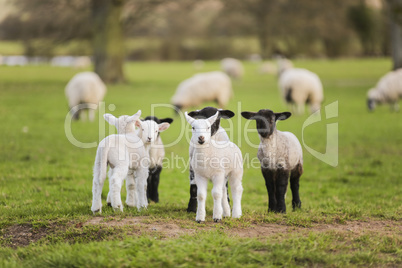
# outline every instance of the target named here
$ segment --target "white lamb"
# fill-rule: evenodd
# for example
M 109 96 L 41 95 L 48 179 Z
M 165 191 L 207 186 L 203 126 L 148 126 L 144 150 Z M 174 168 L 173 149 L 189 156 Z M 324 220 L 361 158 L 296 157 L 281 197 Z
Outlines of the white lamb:
M 106 93 L 106 87 L 102 80 L 96 73 L 92 72 L 82 72 L 75 75 L 68 83 L 65 89 L 65 93 L 67 98 L 71 114 L 73 119 L 79 119 L 79 116 L 82 109 L 88 109 L 88 116 L 90 121 L 93 121 L 95 117 L 95 112 L 94 107 L 97 107 L 100 101 L 102 101 Z M 93 107 L 90 106 L 96 105 Z
M 368 91 L 367 98 L 368 98 L 367 102 L 369 110 L 372 111 L 374 110 L 376 105 L 379 104 L 387 103 L 391 105 L 391 109 L 395 111 L 399 111 L 399 107 L 398 102 L 402 97 L 402 69 L 397 69 L 397 70 L 389 72 L 380 79 L 375 88 L 373 88 Z
M 187 122 L 192 126 L 192 137 L 190 143 L 194 148 L 192 156 L 190 158 L 191 166 L 194 172 L 195 180 L 197 187 L 197 206 L 196 221 L 199 222 L 205 221 L 205 205 L 207 193 L 207 184 L 209 178 L 213 183 L 212 195 L 214 200 L 213 217 L 214 221 L 218 222 L 224 217 L 230 217 L 230 209 L 227 197 L 225 183 L 228 179 L 232 193 L 233 203 L 232 218 L 240 218 L 242 214 L 241 205 L 241 198 L 243 190 L 242 185 L 243 168 L 242 163 L 242 155 L 240 150 L 233 142 L 225 142 L 223 144 L 210 138 L 212 133 L 217 131 L 215 123 L 218 117 L 219 112 L 207 119 L 195 119 L 187 115 L 187 111 L 185 114 Z
M 299 115 L 304 113 L 305 104 L 309 104 L 311 113 L 313 113 L 320 109 L 324 98 L 323 91 L 323 87 L 321 81 L 317 75 L 309 70 L 297 68 L 291 68 L 288 62 L 279 67 L 279 80 L 278 82 L 280 91 L 283 99 L 291 108 L 293 112 Z M 281 60 L 283 62 L 287 61 Z
M 244 73 L 244 68 L 242 62 L 236 59 L 232 58 L 223 58 L 225 59 L 221 60 L 221 69 L 232 78 L 235 79 L 240 79 L 243 77 Z
M 136 206 L 138 210 L 148 205 L 145 192 L 148 174 L 149 164 L 149 157 L 142 141 L 135 132 L 130 133 L 109 135 L 100 142 L 98 147 L 94 166 L 93 189 L 93 198 L 91 210 L 95 213 L 97 212 L 101 213 L 102 203 L 101 198 L 102 190 L 106 176 L 108 166 L 110 167 L 109 178 L 110 185 L 108 198 L 113 209 L 123 211 L 123 207 L 120 194 L 123 181 L 126 179 L 127 196 L 126 200 L 126 204 L 132 207 Z M 134 122 L 138 120 L 141 114 L 141 111 L 138 112 L 124 121 L 131 126 L 126 126 L 125 129 L 133 129 Z
M 233 94 L 231 80 L 225 73 L 218 71 L 213 71 L 215 72 L 200 73 L 189 78 L 180 83 L 174 95 L 171 100 L 172 104 L 176 107 L 176 111 L 190 107 L 198 106 L 207 101 L 216 101 L 221 108 L 225 107 L 228 103 Z
M 299 181 L 303 171 L 303 154 L 301 145 L 296 136 L 289 132 L 283 132 L 276 129 L 276 120 L 285 120 L 291 116 L 290 112 L 276 113 L 268 109 L 264 109 L 257 112 L 241 112 L 243 117 L 250 120 L 256 120 L 257 130 L 260 137 L 260 143 L 258 151 L 258 158 L 261 164 L 261 170 L 264 177 L 269 199 L 269 211 L 284 213 L 286 212 L 285 197 L 290 174 L 290 186 L 292 193 L 292 208 L 296 209 L 301 207 L 301 203 L 299 195 Z
M 211 128 L 218 131 L 211 132 L 211 139 L 217 141 L 222 142 L 223 145 L 230 142 L 229 136 L 226 132 L 220 125 L 220 118 L 229 119 L 236 115 L 232 111 L 219 109 L 212 107 L 205 107 L 205 108 L 188 113 L 188 115 L 195 119 L 206 119 L 214 115 L 219 111 L 219 116 Z M 190 164 L 189 176 L 190 180 L 190 197 L 188 205 L 187 212 L 196 212 L 197 208 L 197 186 L 195 182 L 194 176 L 194 172 Z M 191 158 L 193 154 L 194 148 L 190 142 L 189 153 L 190 161 L 191 163 Z M 228 203 L 229 201 L 229 195 L 228 198 Z M 226 186 L 227 189 L 227 183 Z

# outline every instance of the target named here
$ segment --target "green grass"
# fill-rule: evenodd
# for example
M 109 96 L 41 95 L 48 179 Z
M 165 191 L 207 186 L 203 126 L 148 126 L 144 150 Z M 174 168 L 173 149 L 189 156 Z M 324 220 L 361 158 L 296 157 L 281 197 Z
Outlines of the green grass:
M 319 74 L 325 87 L 325 104 L 339 101 L 339 117 L 321 121 L 306 128 L 304 134 L 306 145 L 321 152 L 325 151 L 327 123 L 339 123 L 339 166 L 332 167 L 320 161 L 304 150 L 304 173 L 301 179 L 300 192 L 303 210 L 291 212 L 291 194 L 286 199 L 288 210 L 286 215 L 268 214 L 265 184 L 258 166 L 253 168 L 246 165 L 243 180 L 244 192 L 242 202 L 244 216 L 239 220 L 226 219 L 222 224 L 212 224 L 212 198 L 208 191 L 207 212 L 207 224 L 199 225 L 194 222 L 195 215 L 185 213 L 188 197 L 188 171 L 183 163 L 163 169 L 160 187 L 160 203 L 150 205 L 146 212 L 126 207 L 123 213 L 116 213 L 104 204 L 109 185 L 103 189 L 104 220 L 144 216 L 146 224 L 161 223 L 179 223 L 181 227 L 195 229 L 195 235 L 164 238 L 147 233 L 135 236 L 128 226 L 104 228 L 97 226 L 76 228 L 75 224 L 92 219 L 91 207 L 92 168 L 97 148 L 83 149 L 73 146 L 67 139 L 63 128 L 68 106 L 63 93 L 65 85 L 77 70 L 45 66 L 9 67 L 0 66 L 0 261 L 0 267 L 43 266 L 161 266 L 280 266 L 287 265 L 322 266 L 401 265 L 402 261 L 400 228 L 393 235 L 377 233 L 350 236 L 346 233 L 321 232 L 314 227 L 318 224 L 343 224 L 353 221 L 390 221 L 400 226 L 402 219 L 402 165 L 402 122 L 400 113 L 392 113 L 387 106 L 380 107 L 373 113 L 367 113 L 365 94 L 392 65 L 388 59 L 366 59 L 362 60 L 309 61 L 305 60 L 295 61 L 296 66 L 305 67 Z M 151 104 L 168 103 L 178 83 L 194 73 L 191 62 L 129 63 L 125 67 L 128 83 L 121 85 L 110 85 L 105 99 L 107 111 L 115 115 L 133 114 L 140 108 L 145 116 L 151 112 Z M 234 82 L 235 96 L 228 108 L 237 113 L 231 122 L 222 121 L 223 127 L 234 126 L 229 136 L 241 149 L 244 156 L 255 157 L 258 150 L 246 142 L 244 128 L 246 121 L 240 117 L 240 111 L 267 108 L 277 111 L 286 111 L 285 106 L 279 96 L 275 77 L 258 75 L 255 64 L 247 63 L 245 79 Z M 306 231 L 273 235 L 258 239 L 233 237 L 229 232 L 267 223 L 283 226 L 303 227 Z M 10 227 L 25 226 L 46 234 L 26 247 L 11 249 Z M 73 122 L 71 131 L 78 140 L 88 142 L 98 141 L 105 136 L 99 133 L 99 122 Z M 293 116 L 277 125 L 279 129 L 293 132 L 301 140 L 302 126 L 308 115 L 300 117 Z M 174 142 L 183 127 L 189 133 L 189 127 L 178 116 L 171 127 L 161 135 L 165 143 Z M 177 156 L 188 160 L 188 143 L 184 137 L 173 146 L 166 148 L 167 159 Z M 247 135 L 252 143 L 258 147 L 259 140 L 253 122 Z M 156 115 L 161 117 L 174 115 L 169 108 L 156 108 Z M 219 69 L 219 62 L 207 62 L 204 71 Z M 115 111 L 108 110 L 109 104 L 115 104 Z M 113 132 L 107 126 L 106 133 Z M 121 197 L 125 200 L 125 189 Z

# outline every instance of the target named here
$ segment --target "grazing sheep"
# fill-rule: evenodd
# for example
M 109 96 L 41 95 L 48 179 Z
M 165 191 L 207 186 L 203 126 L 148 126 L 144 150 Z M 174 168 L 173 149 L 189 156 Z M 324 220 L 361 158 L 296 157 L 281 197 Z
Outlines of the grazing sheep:
M 367 104 L 370 111 L 374 110 L 376 105 L 379 104 L 387 103 L 391 105 L 391 109 L 395 111 L 399 111 L 399 107 L 398 102 L 402 97 L 402 69 L 397 69 L 399 70 L 392 71 L 383 76 L 379 81 L 376 86 L 376 87 L 369 90 L 367 96 Z
M 241 205 L 241 198 L 243 190 L 242 185 L 243 168 L 242 163 L 242 155 L 240 150 L 233 142 L 220 142 L 210 138 L 219 130 L 219 125 L 215 125 L 219 115 L 219 112 L 212 116 L 206 119 L 194 119 L 185 112 L 186 121 L 192 126 L 192 137 L 190 142 L 193 147 L 193 151 L 190 157 L 190 163 L 194 173 L 195 181 L 197 188 L 197 208 L 196 221 L 199 222 L 205 221 L 205 205 L 207 193 L 207 188 L 208 178 L 212 181 L 213 185 L 212 194 L 214 200 L 213 217 L 214 221 L 218 222 L 224 217 L 230 217 L 230 207 L 226 196 L 227 192 L 224 186 L 228 180 L 232 191 L 233 205 L 232 218 L 240 218 L 242 214 Z
M 93 121 L 95 117 L 95 111 L 88 106 L 91 104 L 99 105 L 97 104 L 102 101 L 106 93 L 106 87 L 102 80 L 96 73 L 92 72 L 82 72 L 75 75 L 68 83 L 65 89 L 65 93 L 67 98 L 71 114 L 73 119 L 78 120 L 82 109 L 88 109 L 88 116 L 90 121 Z
M 278 68 L 276 66 L 273 62 L 265 61 L 259 66 L 258 71 L 261 74 L 276 74 L 278 72 Z
M 283 98 L 286 103 L 289 104 L 293 112 L 299 115 L 304 114 L 304 108 L 305 104 L 309 104 L 311 112 L 312 114 L 321 108 L 321 104 L 324 98 L 323 95 L 323 87 L 321 82 L 318 76 L 314 73 L 305 69 L 295 68 L 288 68 L 283 69 L 286 64 L 279 68 L 279 80 L 278 82 L 280 91 Z
M 83 69 L 88 68 L 90 67 L 92 62 L 91 63 L 91 58 L 87 56 L 78 56 L 80 57 L 76 57 L 74 61 L 74 68 L 79 69 Z
M 260 143 L 258 151 L 258 158 L 261 164 L 261 170 L 264 177 L 269 199 L 269 211 L 286 213 L 285 196 L 287 190 L 288 180 L 290 174 L 290 186 L 293 198 L 292 203 L 293 209 L 300 208 L 301 204 L 299 193 L 299 181 L 303 171 L 303 154 L 301 145 L 295 135 L 289 132 L 283 132 L 276 129 L 276 120 L 285 120 L 291 116 L 290 112 L 276 113 L 268 109 L 264 109 L 257 112 L 241 112 L 243 117 L 250 120 L 256 120 L 256 124 L 260 139 Z
M 201 110 L 193 111 L 187 114 L 195 119 L 206 119 L 216 114 L 216 112 L 220 112 L 218 118 L 214 124 L 219 127 L 217 132 L 211 135 L 211 139 L 222 142 L 231 142 L 226 132 L 220 125 L 220 118 L 230 119 L 235 115 L 232 111 L 228 110 L 223 110 L 212 107 L 206 107 Z M 197 206 L 197 187 L 194 178 L 194 172 L 190 163 L 190 197 L 188 205 L 187 212 L 196 212 Z M 194 147 L 190 144 L 189 153 L 190 159 L 193 154 Z M 228 202 L 230 203 L 229 195 L 227 193 Z M 225 187 L 228 188 L 227 182 Z
M 278 76 L 281 76 L 282 73 L 287 70 L 294 68 L 293 62 L 288 59 L 282 58 L 278 58 L 277 62 L 278 66 Z
M 101 213 L 102 205 L 101 197 L 103 185 L 106 178 L 107 167 L 110 166 L 109 177 L 109 181 L 110 185 L 108 198 L 113 209 L 123 211 L 120 192 L 124 179 L 126 179 L 127 196 L 126 200 L 126 204 L 132 207 L 136 206 L 138 210 L 148 205 L 146 198 L 146 187 L 149 165 L 149 157 L 143 142 L 133 131 L 129 133 L 109 135 L 100 142 L 98 147 L 94 166 L 93 189 L 93 198 L 91 210 L 95 213 L 97 212 Z M 131 125 L 123 129 L 133 129 L 134 122 L 138 120 L 141 114 L 140 109 L 137 113 L 130 117 L 126 118 L 125 123 Z
M 139 137 L 143 140 L 146 139 L 144 144 L 149 151 L 150 161 L 149 172 L 149 176 L 147 180 L 147 198 L 157 203 L 159 202 L 159 197 L 158 188 L 160 180 L 160 174 L 162 170 L 162 162 L 165 155 L 164 145 L 159 133 L 167 129 L 174 120 L 170 118 L 159 119 L 154 116 L 147 116 L 142 123 L 137 121 L 137 126 L 139 127 L 138 132 Z M 158 131 L 156 134 L 156 129 Z
M 240 79 L 243 77 L 244 73 L 244 68 L 242 62 L 236 59 L 232 58 L 223 58 L 225 59 L 221 60 L 221 69 L 232 78 L 235 79 Z
M 198 106 L 207 101 L 216 101 L 218 105 L 222 108 L 226 106 L 233 94 L 232 89 L 231 80 L 225 73 L 218 71 L 213 71 L 215 72 L 200 73 L 189 78 L 180 83 L 174 95 L 171 100 L 172 104 L 176 107 L 176 111 L 190 107 Z

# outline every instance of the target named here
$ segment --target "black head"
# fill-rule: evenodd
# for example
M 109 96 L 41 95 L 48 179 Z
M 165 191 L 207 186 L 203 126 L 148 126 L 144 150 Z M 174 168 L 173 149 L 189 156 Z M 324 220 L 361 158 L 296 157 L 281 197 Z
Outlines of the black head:
M 245 118 L 251 120 L 256 120 L 257 130 L 260 136 L 264 138 L 268 138 L 274 131 L 276 127 L 276 121 L 279 120 L 285 120 L 291 116 L 290 112 L 275 113 L 272 111 L 268 109 L 263 109 L 256 112 L 258 113 L 252 112 L 242 112 L 241 115 Z
M 158 124 L 164 123 L 166 122 L 170 124 L 174 121 L 172 118 L 166 118 L 160 119 L 154 116 L 149 116 L 145 117 L 144 121 L 149 120 L 155 121 Z
M 375 102 L 374 100 L 369 98 L 367 101 L 367 105 L 370 112 L 374 111 L 375 107 Z
M 218 131 L 220 124 L 220 120 L 221 118 L 228 119 L 232 118 L 235 114 L 235 113 L 229 110 L 224 110 L 218 109 L 214 107 L 206 107 L 200 110 L 190 112 L 188 115 L 196 119 L 205 119 L 210 117 L 216 114 L 217 110 L 219 113 L 217 120 L 211 125 L 211 136 L 213 136 Z

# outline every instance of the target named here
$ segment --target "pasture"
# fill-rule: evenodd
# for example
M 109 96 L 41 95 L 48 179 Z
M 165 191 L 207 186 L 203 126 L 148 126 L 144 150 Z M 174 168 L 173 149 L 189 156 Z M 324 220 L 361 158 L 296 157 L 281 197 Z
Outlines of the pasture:
M 280 112 L 287 110 L 279 95 L 276 76 L 257 74 L 257 65 L 246 63 L 246 74 L 242 81 L 234 81 L 234 97 L 227 108 L 235 112 L 236 116 L 229 122 L 222 119 L 222 125 L 227 128 L 232 141 L 238 144 L 248 162 L 244 167 L 242 208 L 244 216 L 238 220 L 228 218 L 216 224 L 212 219 L 212 199 L 209 188 L 207 200 L 207 216 L 205 224 L 196 224 L 194 213 L 186 213 L 189 194 L 188 161 L 188 136 L 190 128 L 183 118 L 177 116 L 169 129 L 161 134 L 165 144 L 172 143 L 166 149 L 166 166 L 161 173 L 160 192 L 160 204 L 151 203 L 147 210 L 140 211 L 124 206 L 124 213 L 118 213 L 106 206 L 107 182 L 103 190 L 103 211 L 101 216 L 93 216 L 90 210 L 92 194 L 92 171 L 96 148 L 79 148 L 70 143 L 65 134 L 65 120 L 68 108 L 64 93 L 65 84 L 78 70 L 45 66 L 0 67 L 0 267 L 93 267 L 154 266 L 175 267 L 220 266 L 224 267 L 287 266 L 402 266 L 402 123 L 401 112 L 393 114 L 387 106 L 378 107 L 373 114 L 366 109 L 366 93 L 391 66 L 389 59 L 364 59 L 360 60 L 295 60 L 296 67 L 304 67 L 318 73 L 324 85 L 325 105 L 338 101 L 338 117 L 326 119 L 325 112 L 321 112 L 323 120 L 304 128 L 304 141 L 312 149 L 325 153 L 327 124 L 337 123 L 339 130 L 338 164 L 335 168 L 314 157 L 304 148 L 304 172 L 300 182 L 301 210 L 293 212 L 291 208 L 291 195 L 289 189 L 286 201 L 288 211 L 286 215 L 267 213 L 268 199 L 264 180 L 255 158 L 259 141 L 254 122 L 246 125 L 247 121 L 240 116 L 241 111 L 257 111 L 265 107 Z M 116 115 L 133 114 L 141 108 L 143 116 L 149 115 L 154 106 L 157 117 L 173 117 L 173 111 L 169 108 L 151 104 L 165 104 L 169 102 L 179 82 L 195 73 L 191 62 L 146 62 L 125 64 L 127 83 L 120 85 L 109 85 L 105 101 L 105 111 Z M 76 140 L 87 143 L 96 142 L 114 130 L 106 125 L 102 117 L 94 122 L 72 122 L 71 133 Z M 308 116 L 293 117 L 277 124 L 278 129 L 293 132 L 301 141 L 303 124 Z M 219 62 L 207 62 L 202 71 L 219 69 Z M 121 194 L 124 201 L 126 195 L 124 186 Z M 177 139 L 183 129 L 185 137 Z

